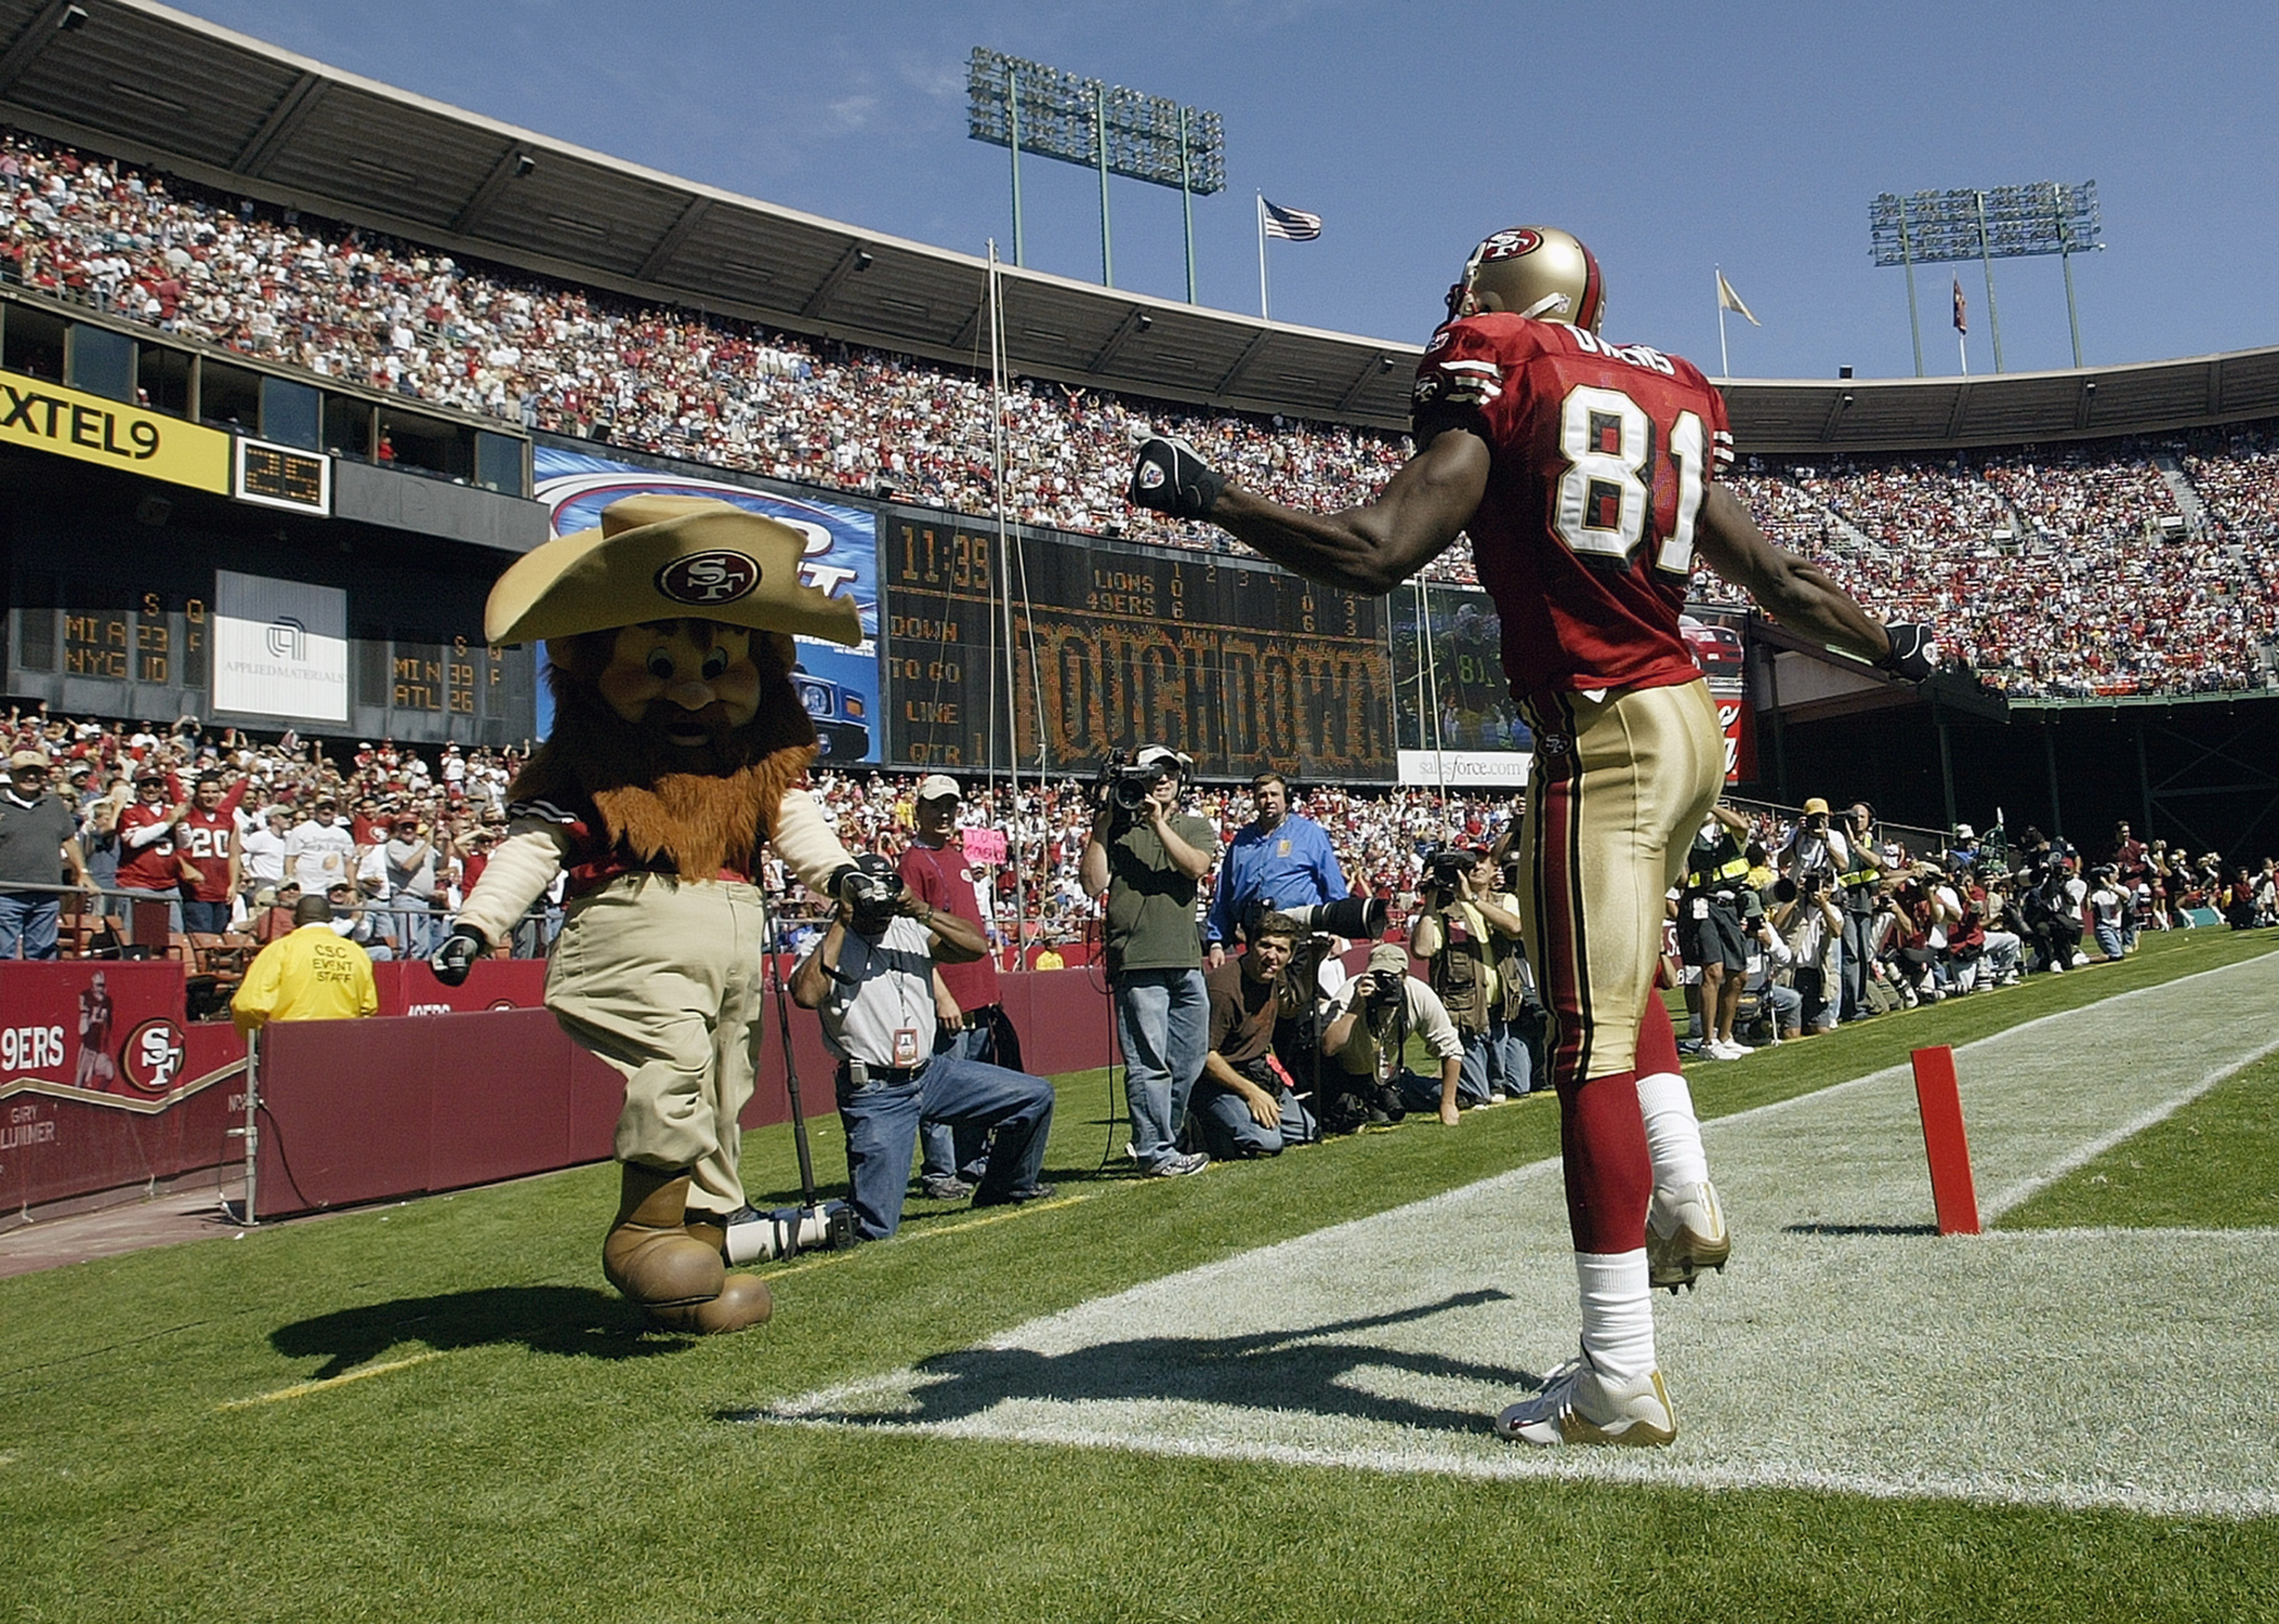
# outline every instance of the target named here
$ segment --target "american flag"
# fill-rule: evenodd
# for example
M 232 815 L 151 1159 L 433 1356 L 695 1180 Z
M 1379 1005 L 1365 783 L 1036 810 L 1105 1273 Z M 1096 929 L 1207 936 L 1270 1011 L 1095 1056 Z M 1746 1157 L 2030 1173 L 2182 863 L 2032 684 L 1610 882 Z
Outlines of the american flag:
M 1956 277 L 1953 285 L 1953 326 L 1958 333 L 1968 334 L 1966 298 Z
M 1263 214 L 1263 231 L 1267 236 L 1293 241 L 1308 241 L 1317 238 L 1322 234 L 1323 220 L 1319 215 L 1278 205 L 1262 197 L 1261 203 Z

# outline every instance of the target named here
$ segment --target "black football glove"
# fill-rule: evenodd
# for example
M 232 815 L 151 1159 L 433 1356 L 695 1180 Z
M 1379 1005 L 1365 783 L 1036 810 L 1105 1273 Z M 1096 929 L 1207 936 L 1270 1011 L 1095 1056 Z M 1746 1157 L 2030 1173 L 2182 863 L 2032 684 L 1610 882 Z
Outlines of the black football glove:
M 464 984 L 470 974 L 472 963 L 489 951 L 488 943 L 471 927 L 459 924 L 443 938 L 429 956 L 429 967 L 439 981 L 449 986 L 456 987 Z
M 1877 663 L 1883 669 L 1907 681 L 1919 683 L 1930 678 L 1935 669 L 1932 627 L 1923 624 L 1895 624 L 1885 626 L 1891 646 L 1889 653 Z
M 1208 465 L 1190 444 L 1177 437 L 1148 438 L 1139 449 L 1128 492 L 1128 500 L 1134 505 L 1190 519 L 1206 517 L 1225 487 L 1225 480 Z

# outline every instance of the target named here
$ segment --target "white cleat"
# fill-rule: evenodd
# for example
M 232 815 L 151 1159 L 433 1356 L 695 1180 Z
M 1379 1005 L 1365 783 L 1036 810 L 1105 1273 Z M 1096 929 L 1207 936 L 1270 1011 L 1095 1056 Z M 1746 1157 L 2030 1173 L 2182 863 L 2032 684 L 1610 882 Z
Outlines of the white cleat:
M 1650 1287 L 1672 1291 L 1693 1289 L 1700 1271 L 1711 1268 L 1723 1273 L 1730 1255 L 1730 1236 L 1714 1184 L 1705 1181 L 1666 1193 L 1657 1190 L 1649 1214 L 1646 1240 Z
M 1586 1352 L 1552 1372 L 1540 1393 L 1503 1410 L 1494 1424 L 1498 1436 L 1539 1446 L 1590 1444 L 1620 1446 L 1667 1446 L 1677 1433 L 1674 1413 L 1658 1369 L 1631 1379 L 1603 1376 L 1589 1361 Z

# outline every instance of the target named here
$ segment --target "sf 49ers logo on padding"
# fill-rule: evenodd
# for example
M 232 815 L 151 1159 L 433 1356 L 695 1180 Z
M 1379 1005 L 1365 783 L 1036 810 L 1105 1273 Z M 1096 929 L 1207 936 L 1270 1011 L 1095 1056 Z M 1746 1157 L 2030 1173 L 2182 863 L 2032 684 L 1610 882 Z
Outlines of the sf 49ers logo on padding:
M 1523 257 L 1536 250 L 1544 241 L 1539 232 L 1530 228 L 1513 228 L 1493 234 L 1482 243 L 1478 257 L 1485 262 Z
M 654 582 L 660 593 L 675 601 L 696 607 L 717 606 L 748 596 L 761 582 L 759 563 L 748 555 L 730 549 L 713 549 L 682 557 L 659 570 Z
M 119 1073 L 134 1089 L 150 1095 L 163 1095 L 179 1080 L 186 1052 L 186 1037 L 181 1028 L 170 1018 L 157 1017 L 142 1022 L 130 1032 L 119 1053 Z

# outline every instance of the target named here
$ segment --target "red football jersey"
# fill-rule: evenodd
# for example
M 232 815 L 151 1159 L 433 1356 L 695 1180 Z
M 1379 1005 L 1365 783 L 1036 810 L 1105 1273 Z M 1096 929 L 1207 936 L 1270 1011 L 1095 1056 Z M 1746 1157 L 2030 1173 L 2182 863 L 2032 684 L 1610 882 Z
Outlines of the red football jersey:
M 1502 618 L 1502 661 L 1515 695 L 1681 685 L 1700 675 L 1678 630 L 1692 563 L 1693 530 L 1708 481 L 1730 463 L 1731 440 L 1723 399 L 1693 364 L 1643 346 L 1614 344 L 1571 326 L 1492 312 L 1450 322 L 1435 333 L 1419 364 L 1413 400 L 1418 443 L 1451 426 L 1479 434 L 1493 456 L 1487 488 L 1469 530 L 1478 576 Z

